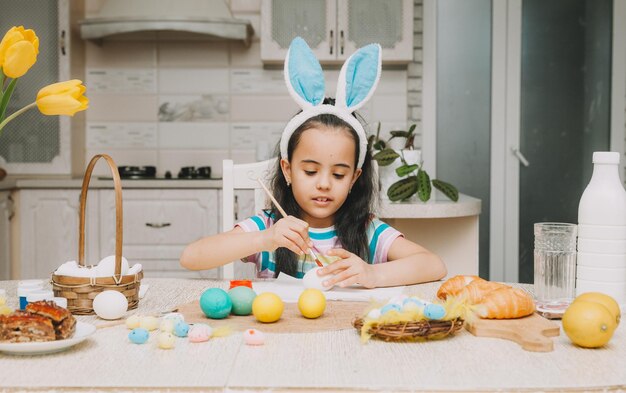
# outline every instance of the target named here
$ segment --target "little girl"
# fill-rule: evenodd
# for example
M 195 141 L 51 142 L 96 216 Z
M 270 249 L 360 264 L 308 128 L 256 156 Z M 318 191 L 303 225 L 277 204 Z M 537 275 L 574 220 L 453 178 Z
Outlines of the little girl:
M 276 207 L 240 222 L 231 231 L 201 239 L 187 246 L 181 257 L 181 265 L 192 270 L 215 268 L 237 259 L 257 264 L 259 277 L 275 277 L 281 272 L 299 278 L 316 265 L 308 253 L 311 247 L 319 254 L 339 258 L 318 271 L 319 275 L 332 275 L 322 283 L 327 286 L 338 285 L 342 287 L 358 284 L 368 288 L 411 284 L 442 279 L 447 270 L 439 257 L 422 247 L 404 238 L 401 233 L 373 216 L 374 183 L 365 131 L 353 113 L 365 103 L 373 93 L 380 75 L 381 46 L 372 44 L 360 49 L 347 60 L 340 72 L 336 100 L 324 98 L 324 79 L 321 67 L 306 43 L 299 37 L 291 43 L 285 63 L 285 77 L 289 92 L 303 110 L 287 123 L 280 142 L 280 154 L 272 183 L 273 194 L 288 215 L 284 218 Z

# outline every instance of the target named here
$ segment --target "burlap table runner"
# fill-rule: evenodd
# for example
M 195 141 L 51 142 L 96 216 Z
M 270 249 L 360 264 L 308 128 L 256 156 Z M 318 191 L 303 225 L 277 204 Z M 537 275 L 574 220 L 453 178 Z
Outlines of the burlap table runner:
M 211 319 L 206 317 L 200 308 L 198 300 L 177 306 L 176 311 L 182 314 L 188 323 L 205 323 L 213 327 L 228 326 L 237 331 L 242 331 L 249 328 L 254 328 L 264 332 L 281 333 L 303 333 L 349 329 L 354 329 L 351 324 L 353 319 L 362 315 L 368 304 L 363 302 L 328 301 L 323 315 L 315 319 L 309 319 L 302 316 L 296 303 L 286 303 L 281 319 L 273 323 L 264 323 L 257 321 L 253 315 L 245 316 L 230 315 L 224 319 Z

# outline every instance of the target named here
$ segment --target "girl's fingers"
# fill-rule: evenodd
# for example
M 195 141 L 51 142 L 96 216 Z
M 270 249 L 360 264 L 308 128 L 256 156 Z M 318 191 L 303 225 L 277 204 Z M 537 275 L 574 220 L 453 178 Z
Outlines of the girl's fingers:
M 343 287 L 347 287 L 356 284 L 358 284 L 358 275 L 353 275 L 353 276 L 343 281 L 338 283 L 337 285 L 343 288 Z
M 302 254 L 306 253 L 308 249 L 308 246 L 297 232 L 289 231 L 282 235 L 287 239 L 293 244 L 294 244 L 296 248 L 300 250 Z
M 343 281 L 346 280 L 354 275 L 354 274 L 350 269 L 346 269 L 329 279 L 324 281 L 322 284 L 325 286 L 331 286 Z
M 331 255 L 336 256 L 343 258 L 347 258 L 351 256 L 352 254 L 348 251 L 344 249 L 336 248 L 337 249 L 332 249 L 327 252 L 327 255 Z
M 318 270 L 318 274 L 320 275 L 335 274 L 348 268 L 352 265 L 351 264 L 348 260 L 343 259 L 332 263 L 332 264 L 326 266 L 322 269 Z

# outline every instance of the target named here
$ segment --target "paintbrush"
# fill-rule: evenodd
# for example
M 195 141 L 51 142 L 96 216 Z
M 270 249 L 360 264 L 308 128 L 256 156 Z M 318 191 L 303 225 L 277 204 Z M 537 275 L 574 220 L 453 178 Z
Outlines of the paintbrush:
M 288 215 L 287 214 L 277 201 L 269 190 L 265 185 L 260 178 L 257 178 L 257 180 L 268 196 L 282 215 L 284 216 L 282 217 L 287 217 Z M 319 267 L 323 267 L 324 266 L 319 259 L 317 255 L 311 247 L 309 247 L 309 253 L 315 262 Z

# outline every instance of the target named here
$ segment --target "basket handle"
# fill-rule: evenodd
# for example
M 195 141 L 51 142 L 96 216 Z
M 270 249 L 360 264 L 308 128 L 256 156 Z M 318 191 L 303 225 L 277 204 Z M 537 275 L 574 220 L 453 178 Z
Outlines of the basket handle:
M 101 158 L 105 159 L 111 171 L 113 179 L 115 191 L 116 219 L 115 264 L 115 277 L 120 279 L 121 275 L 122 243 L 123 239 L 122 231 L 123 227 L 122 193 L 120 176 L 116 165 L 111 157 L 105 154 L 98 154 L 93 157 L 87 167 L 83 180 L 80 198 L 79 235 L 78 264 L 85 267 L 84 257 L 85 249 L 85 214 L 88 189 L 93 169 L 97 161 Z

